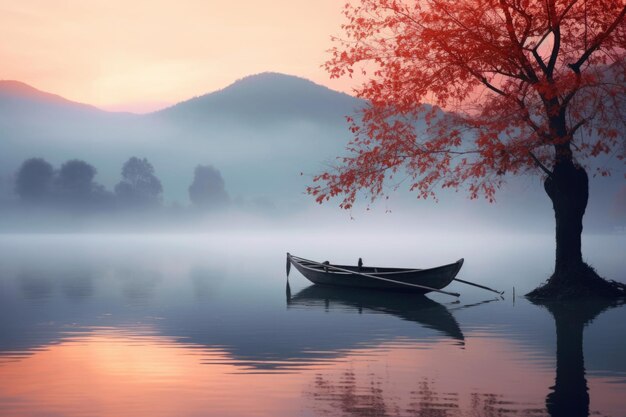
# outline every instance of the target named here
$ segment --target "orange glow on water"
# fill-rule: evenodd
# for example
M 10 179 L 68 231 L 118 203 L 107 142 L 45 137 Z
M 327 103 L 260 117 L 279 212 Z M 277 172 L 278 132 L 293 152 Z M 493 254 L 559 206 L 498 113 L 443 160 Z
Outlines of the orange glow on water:
M 505 405 L 513 414 L 533 410 L 545 416 L 544 398 L 555 381 L 553 368 L 528 359 L 532 352 L 504 340 L 473 335 L 464 348 L 444 341 L 424 345 L 408 340 L 398 340 L 372 348 L 357 349 L 341 352 L 341 357 L 322 364 L 306 364 L 291 372 L 258 372 L 237 362 L 225 349 L 203 347 L 181 343 L 170 338 L 148 333 L 139 335 L 112 329 L 98 329 L 89 334 L 53 344 L 20 359 L 0 362 L 0 396 L 4 401 L 0 409 L 15 417 L 37 415 L 43 412 L 65 415 L 131 416 L 232 415 L 266 415 L 285 416 L 302 415 L 303 410 L 341 415 L 341 407 L 358 407 L 369 412 L 380 412 L 391 409 L 404 410 L 448 409 L 451 415 L 465 415 L 478 407 L 496 407 Z M 592 410 L 600 403 L 604 414 L 620 410 L 621 388 L 606 378 L 588 377 Z
M 269 385 L 264 375 L 237 375 L 236 365 L 219 363 L 230 360 L 223 351 L 206 349 L 200 350 L 193 346 L 179 345 L 172 339 L 155 336 L 132 336 L 112 331 L 99 331 L 87 337 L 51 346 L 17 362 L 12 361 L 0 366 L 0 396 L 14 398 L 19 405 L 10 414 L 16 416 L 37 414 L 36 410 L 60 413 L 64 415 L 135 416 L 141 415 L 162 416 L 190 415 L 194 412 L 209 411 L 215 415 L 263 414 L 276 408 L 277 403 L 284 412 L 297 411 L 297 403 L 284 402 L 284 395 L 297 399 L 298 393 L 291 384 L 282 386 L 280 378 Z M 202 365 L 205 360 L 210 360 L 212 365 Z

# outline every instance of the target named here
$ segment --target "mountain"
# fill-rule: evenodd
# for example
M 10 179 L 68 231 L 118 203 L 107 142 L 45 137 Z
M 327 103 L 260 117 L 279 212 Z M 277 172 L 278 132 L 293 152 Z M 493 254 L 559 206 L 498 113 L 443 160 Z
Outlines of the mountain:
M 347 94 L 335 91 L 306 79 L 294 76 L 270 72 L 266 72 L 243 78 L 220 90 L 195 97 L 145 116 L 151 118 L 160 118 L 183 121 L 193 120 L 203 122 L 219 120 L 223 118 L 234 121 L 251 120 L 263 123 L 294 119 L 317 121 L 327 121 L 330 117 L 344 122 L 345 112 L 351 113 L 363 105 L 363 101 Z M 20 81 L 8 80 L 0 80 L 0 109 L 15 115 L 24 110 L 46 109 L 50 111 L 87 112 L 103 115 L 121 113 L 101 110 L 94 106 L 69 100 L 58 95 L 42 91 Z
M 6 104 L 11 101 L 17 102 L 19 101 L 26 102 L 30 102 L 36 105 L 63 106 L 78 109 L 86 109 L 97 110 L 92 106 L 68 100 L 58 95 L 44 92 L 19 81 L 11 80 L 0 80 L 0 103 Z
M 54 122 L 56 118 L 88 117 L 95 117 L 102 116 L 107 113 L 93 106 L 72 101 L 55 94 L 42 91 L 19 81 L 9 80 L 0 80 L 0 110 L 2 114 L 0 120 L 6 127 L 9 120 L 11 127 L 21 122 L 34 123 L 43 122 L 47 123 Z
M 76 158 L 83 159 L 98 168 L 96 180 L 110 189 L 119 181 L 122 164 L 131 156 L 148 157 L 163 184 L 165 201 L 187 204 L 189 186 L 193 179 L 193 170 L 198 164 L 213 165 L 222 173 L 229 194 L 236 199 L 257 200 L 265 206 L 297 207 L 314 206 L 313 199 L 303 194 L 306 186 L 311 184 L 311 176 L 324 170 L 345 152 L 346 145 L 351 138 L 345 119 L 345 115 L 352 115 L 364 102 L 346 94 L 334 91 L 302 78 L 276 73 L 264 73 L 244 78 L 221 90 L 200 96 L 148 115 L 109 112 L 43 92 L 22 83 L 11 81 L 0 81 L 0 195 L 12 189 L 9 178 L 25 159 L 36 156 L 45 158 L 58 167 L 66 160 Z M 538 177 L 528 178 L 513 178 L 498 196 L 497 207 L 467 202 L 465 192 L 440 194 L 441 204 L 414 202 L 415 194 L 401 192 L 390 207 L 396 212 L 401 203 L 410 217 L 418 213 L 427 223 L 436 216 L 485 218 L 485 224 L 535 224 L 542 218 L 539 228 L 552 227 L 553 219 L 549 201 Z M 612 178 L 592 178 L 587 223 L 602 227 L 623 224 L 626 217 L 623 180 L 623 165 L 620 161 Z
M 355 114 L 356 110 L 364 105 L 363 101 L 296 76 L 274 73 L 262 73 L 243 78 L 221 90 L 190 99 L 171 107 L 146 116 L 144 121 L 149 121 L 182 147 L 195 150 L 190 157 L 199 157 L 215 165 L 221 170 L 231 190 L 238 194 L 266 198 L 274 202 L 276 198 L 302 200 L 303 192 L 311 177 L 300 175 L 318 173 L 325 163 L 331 162 L 343 152 L 351 136 L 344 116 Z
M 128 118 L 130 114 L 106 112 L 90 105 L 68 100 L 58 95 L 42 91 L 19 81 L 7 80 L 0 80 L 0 129 L 3 139 L 18 141 L 29 141 L 38 136 L 52 140 L 56 138 L 70 138 L 74 136 L 74 132 L 80 132 L 92 125 L 101 122 Z
M 152 162 L 164 186 L 166 200 L 187 202 L 187 188 L 191 182 L 194 167 L 198 164 L 212 164 L 222 172 L 231 195 L 273 198 L 294 195 L 299 199 L 309 179 L 299 173 L 317 173 L 323 164 L 341 153 L 350 137 L 344 117 L 353 113 L 363 102 L 346 94 L 334 91 L 302 78 L 274 73 L 264 73 L 244 78 L 221 90 L 188 100 L 166 109 L 146 115 L 107 112 L 94 107 L 70 101 L 17 82 L 3 82 L 0 86 L 0 177 L 12 174 L 24 159 L 34 156 L 44 157 L 57 166 L 67 159 L 78 158 L 88 161 L 98 169 L 98 181 L 110 188 L 119 180 L 121 165 L 130 155 L 145 156 Z
M 244 121 L 248 124 L 273 124 L 282 122 L 307 121 L 317 123 L 325 123 L 331 122 L 345 123 L 344 116 L 354 113 L 354 110 L 363 106 L 364 102 L 351 96 L 321 86 L 303 78 L 277 73 L 266 72 L 241 79 L 221 90 L 190 99 L 156 113 L 157 116 L 173 120 L 198 123 L 235 122 L 239 123 Z

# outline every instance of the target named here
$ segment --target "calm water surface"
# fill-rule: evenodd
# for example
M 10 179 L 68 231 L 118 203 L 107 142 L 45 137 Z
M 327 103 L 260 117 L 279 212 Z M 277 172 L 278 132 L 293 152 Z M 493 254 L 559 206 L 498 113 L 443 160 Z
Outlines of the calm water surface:
M 346 238 L 296 233 L 280 234 L 191 236 L 31 235 L 0 235 L 0 416 L 385 416 L 626 416 L 626 306 L 597 302 L 537 305 L 519 297 L 548 277 L 553 256 L 551 236 L 410 236 Z M 288 289 L 285 277 L 285 251 L 315 259 L 354 264 L 361 255 L 366 265 L 426 267 L 466 258 L 460 278 L 506 290 L 505 298 L 456 283 L 448 288 L 463 293 L 459 300 L 441 294 L 424 296 L 335 290 L 312 286 L 292 268 Z M 624 236 L 586 236 L 584 253 L 603 275 L 625 281 Z

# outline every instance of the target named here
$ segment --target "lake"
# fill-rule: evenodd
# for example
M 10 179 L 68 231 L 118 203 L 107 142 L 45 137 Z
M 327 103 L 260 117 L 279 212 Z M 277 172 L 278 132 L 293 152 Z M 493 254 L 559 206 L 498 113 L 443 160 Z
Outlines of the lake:
M 304 230 L 297 231 L 216 233 L 211 235 L 80 235 L 0 235 L 0 416 L 402 416 L 626 416 L 626 306 L 598 301 L 534 304 L 522 297 L 550 275 L 553 259 L 553 235 L 424 235 L 407 233 L 373 236 L 354 232 L 348 237 Z M 440 294 L 424 296 L 329 289 L 312 285 L 293 268 L 286 284 L 285 252 L 309 258 L 354 265 L 360 256 L 366 265 L 416 267 L 429 267 L 466 258 L 458 277 L 507 291 L 502 298 L 486 291 L 456 283 L 446 288 L 461 293 L 460 299 Z M 625 235 L 584 235 L 583 254 L 601 275 L 625 282 Z

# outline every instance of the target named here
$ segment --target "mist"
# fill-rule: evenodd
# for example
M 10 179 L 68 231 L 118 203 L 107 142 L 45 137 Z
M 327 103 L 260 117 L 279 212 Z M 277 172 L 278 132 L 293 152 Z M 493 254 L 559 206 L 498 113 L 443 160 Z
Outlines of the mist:
M 493 204 L 469 199 L 464 189 L 437 191 L 438 200 L 421 200 L 408 190 L 408 180 L 386 190 L 389 197 L 372 202 L 365 194 L 349 212 L 338 208 L 340 200 L 318 204 L 305 191 L 315 176 L 338 162 L 351 138 L 344 116 L 353 115 L 364 102 L 296 77 L 268 73 L 245 78 L 224 89 L 148 115 L 107 112 L 32 89 L 27 96 L 16 94 L 13 88 L 0 88 L 0 232 L 131 232 L 206 233 L 220 231 L 297 230 L 377 233 L 392 230 L 486 233 L 492 231 L 534 232 L 552 233 L 554 225 L 553 212 L 539 176 L 509 178 Z M 585 218 L 586 233 L 623 233 L 626 222 L 626 188 L 623 183 L 621 162 L 607 162 L 615 166 L 612 177 L 591 177 L 589 204 Z M 125 167 L 131 161 L 145 169 L 131 175 Z M 28 161 L 39 161 L 40 173 L 37 164 L 23 172 Z

